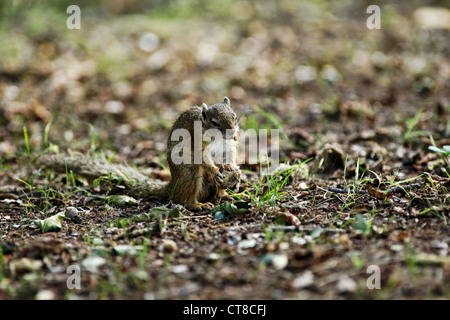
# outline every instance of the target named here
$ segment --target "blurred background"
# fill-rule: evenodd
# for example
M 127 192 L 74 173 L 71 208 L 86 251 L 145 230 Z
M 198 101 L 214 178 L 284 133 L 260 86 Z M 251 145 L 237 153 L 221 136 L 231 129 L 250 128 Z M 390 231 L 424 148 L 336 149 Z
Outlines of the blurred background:
M 241 119 L 243 128 L 281 128 L 285 139 L 298 158 L 303 159 L 319 150 L 321 145 L 331 141 L 345 143 L 352 134 L 364 132 L 369 139 L 380 135 L 397 142 L 418 143 L 432 134 L 437 141 L 446 143 L 450 132 L 448 114 L 450 102 L 450 14 L 448 1 L 413 1 L 394 3 L 390 1 L 348 1 L 191 0 L 151 1 L 128 0 L 96 1 L 22 1 L 0 0 L 0 158 L 5 162 L 26 151 L 22 131 L 26 126 L 33 150 L 46 148 L 51 142 L 59 146 L 84 151 L 89 148 L 91 139 L 89 124 L 94 127 L 98 145 L 105 151 L 116 153 L 120 157 L 133 157 L 137 162 L 157 160 L 164 150 L 168 130 L 177 115 L 191 105 L 213 104 L 228 96 L 238 113 L 251 112 Z M 367 7 L 374 4 L 381 8 L 381 30 L 370 30 L 365 26 L 368 18 Z M 78 5 L 81 10 L 81 29 L 68 29 L 66 23 L 70 15 L 66 10 L 69 5 Z M 408 124 L 418 113 L 420 117 L 413 128 L 419 133 L 404 141 Z M 356 153 L 347 146 L 345 151 Z

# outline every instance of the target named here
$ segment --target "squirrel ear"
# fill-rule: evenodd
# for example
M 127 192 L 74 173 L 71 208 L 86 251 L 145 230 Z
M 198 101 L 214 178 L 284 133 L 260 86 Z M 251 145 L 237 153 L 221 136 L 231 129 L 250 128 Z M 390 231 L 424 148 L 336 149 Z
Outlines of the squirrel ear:
M 224 97 L 223 102 L 228 105 L 230 105 L 230 101 L 228 97 Z
M 207 118 L 207 114 L 206 113 L 209 109 L 208 105 L 205 103 L 203 103 L 202 106 L 201 118 L 203 122 L 206 122 Z

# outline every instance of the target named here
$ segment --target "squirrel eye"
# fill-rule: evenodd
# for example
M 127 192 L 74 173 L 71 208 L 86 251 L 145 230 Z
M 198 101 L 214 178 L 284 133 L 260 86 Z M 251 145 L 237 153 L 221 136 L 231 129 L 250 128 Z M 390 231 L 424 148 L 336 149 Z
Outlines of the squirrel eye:
M 213 126 L 218 127 L 219 126 L 216 120 L 215 119 L 211 119 L 211 121 L 213 125 Z

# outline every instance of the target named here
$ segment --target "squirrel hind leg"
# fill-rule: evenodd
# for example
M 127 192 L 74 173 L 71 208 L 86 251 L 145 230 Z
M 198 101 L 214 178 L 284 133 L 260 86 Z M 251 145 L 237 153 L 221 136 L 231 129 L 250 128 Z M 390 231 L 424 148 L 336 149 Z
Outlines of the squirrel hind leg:
M 215 198 L 218 193 L 219 189 L 217 185 L 216 184 L 212 182 L 212 178 L 210 174 L 206 173 L 208 174 L 205 174 L 204 179 L 203 178 L 201 189 L 198 196 L 198 201 L 201 202 L 210 202 Z
M 207 209 L 211 209 L 213 205 L 210 201 L 209 197 L 205 197 L 204 182 L 204 171 L 202 167 L 197 165 L 192 165 L 183 169 L 189 174 L 180 174 L 180 176 L 188 176 L 189 178 L 184 181 L 178 181 L 173 192 L 173 196 L 172 200 L 176 203 L 183 204 L 188 210 L 195 211 L 201 211 Z
M 202 203 L 197 201 L 195 202 L 185 204 L 185 206 L 188 210 L 195 211 L 201 211 L 211 209 L 215 206 L 210 202 L 206 202 Z

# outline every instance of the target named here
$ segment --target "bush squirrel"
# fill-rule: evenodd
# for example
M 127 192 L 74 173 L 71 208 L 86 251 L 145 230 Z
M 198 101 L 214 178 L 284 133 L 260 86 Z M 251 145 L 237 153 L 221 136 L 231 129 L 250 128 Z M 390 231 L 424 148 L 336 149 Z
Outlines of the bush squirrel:
M 166 155 L 169 165 L 171 176 L 169 183 L 154 180 L 127 166 L 111 163 L 106 160 L 76 153 L 67 155 L 55 155 L 45 154 L 39 158 L 37 164 L 41 167 L 61 172 L 66 172 L 66 168 L 74 173 L 89 179 L 96 179 L 103 176 L 113 175 L 122 178 L 121 182 L 130 195 L 142 198 L 154 196 L 166 201 L 170 200 L 183 205 L 188 209 L 194 211 L 213 208 L 211 201 L 216 197 L 231 199 L 225 189 L 238 189 L 242 173 L 237 165 L 237 136 L 239 128 L 237 116 L 231 107 L 230 101 L 226 96 L 223 101 L 210 106 L 203 103 L 201 107 L 194 106 L 182 113 L 174 123 L 167 141 L 167 148 Z M 188 133 L 191 138 L 183 141 L 183 145 L 176 139 L 178 133 Z M 224 139 L 212 139 L 211 131 L 219 135 Z M 186 156 L 187 161 L 180 163 L 180 157 Z M 201 124 L 201 132 L 196 132 L 200 126 Z M 200 136 L 201 142 L 196 141 Z M 201 148 L 200 159 L 198 154 Z

